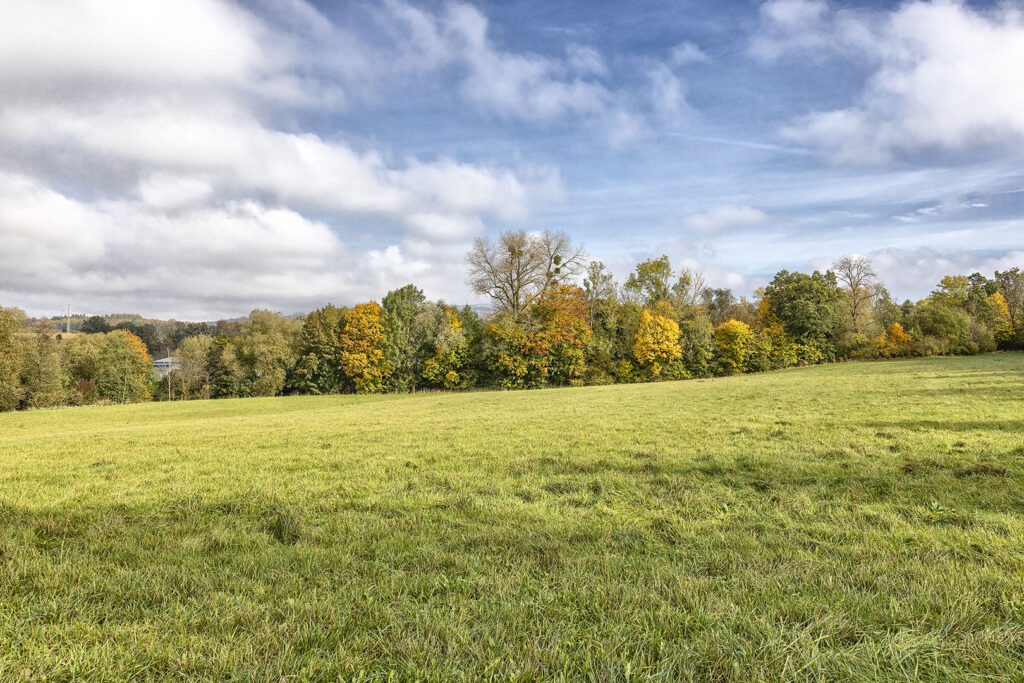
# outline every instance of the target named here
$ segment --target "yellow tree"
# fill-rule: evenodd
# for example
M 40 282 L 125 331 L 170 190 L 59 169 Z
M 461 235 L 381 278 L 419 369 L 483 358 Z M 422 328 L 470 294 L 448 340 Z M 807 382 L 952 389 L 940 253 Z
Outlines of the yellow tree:
M 382 391 L 383 381 L 389 371 L 384 358 L 384 344 L 385 336 L 382 321 L 382 312 L 378 302 L 372 302 L 356 305 L 345 317 L 344 326 L 341 336 L 341 362 L 343 371 L 352 381 L 358 393 L 372 393 Z
M 715 331 L 715 339 L 717 347 L 720 365 L 728 374 L 738 374 L 744 371 L 747 352 L 752 338 L 752 333 L 748 325 L 740 321 L 730 320 L 720 324 Z
M 676 321 L 645 308 L 641 313 L 632 351 L 638 364 L 650 372 L 651 376 L 656 377 L 662 373 L 665 365 L 681 358 L 682 352 L 679 340 L 680 330 Z
M 997 291 L 988 297 L 989 303 L 994 313 L 994 337 L 997 343 L 1002 344 L 1011 341 L 1014 335 L 1014 329 L 1007 301 L 1003 295 Z

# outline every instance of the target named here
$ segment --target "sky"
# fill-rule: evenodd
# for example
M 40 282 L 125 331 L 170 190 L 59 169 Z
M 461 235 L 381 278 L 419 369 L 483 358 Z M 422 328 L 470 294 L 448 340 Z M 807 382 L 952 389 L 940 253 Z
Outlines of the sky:
M 243 315 L 255 307 L 299 314 L 329 302 L 350 306 L 411 282 L 450 303 L 480 303 L 466 286 L 464 256 L 474 238 L 512 230 L 564 230 L 623 280 L 636 262 L 667 253 L 675 266 L 701 269 L 710 285 L 749 295 L 780 270 L 820 270 L 846 254 L 868 256 L 896 299 L 925 297 L 943 275 L 1024 265 L 1024 2 L 828 2 L 824 0 L 646 0 L 640 4 L 597 0 L 491 0 L 476 2 L 249 0 L 4 0 L 0 5 L 0 303 L 35 314 L 136 312 L 151 317 L 204 320 Z

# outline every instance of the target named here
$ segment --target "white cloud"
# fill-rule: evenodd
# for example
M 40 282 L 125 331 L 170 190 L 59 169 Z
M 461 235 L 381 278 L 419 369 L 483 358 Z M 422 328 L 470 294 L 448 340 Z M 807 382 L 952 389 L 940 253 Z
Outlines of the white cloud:
M 0 173 L 0 271 L 0 298 L 17 295 L 17 304 L 46 311 L 59 309 L 61 302 L 71 302 L 78 311 L 99 312 L 132 309 L 134 302 L 146 301 L 147 314 L 199 319 L 233 316 L 256 307 L 269 307 L 288 312 L 306 311 L 329 301 L 347 303 L 381 297 L 388 290 L 413 281 L 434 296 L 461 297 L 461 278 L 450 278 L 451 269 L 460 268 L 466 244 L 408 239 L 383 248 L 360 251 L 343 242 L 329 226 L 288 209 L 270 207 L 254 201 L 230 202 L 218 207 L 185 208 L 171 214 L 141 201 L 125 200 L 86 202 L 72 199 L 20 174 Z
M 289 23 L 273 28 L 242 6 L 221 0 L 183 0 L 172 8 L 155 0 L 139 0 L 128 6 L 108 0 L 61 0 L 44 4 L 13 0 L 0 8 L 0 234 L 0 295 L 25 297 L 23 304 L 48 309 L 70 298 L 94 311 L 166 306 L 146 313 L 234 315 L 258 304 L 294 310 L 332 300 L 343 304 L 381 294 L 413 277 L 432 294 L 465 300 L 461 259 L 466 240 L 490 222 L 514 223 L 526 220 L 535 204 L 559 199 L 565 194 L 557 171 L 547 168 L 507 168 L 446 158 L 403 157 L 303 131 L 290 114 L 313 103 L 338 100 L 332 94 L 374 74 L 378 64 L 366 58 L 365 46 L 329 45 L 345 33 L 301 0 L 270 8 L 290 15 Z M 391 69 L 435 68 L 451 59 L 450 35 L 430 46 L 436 27 L 402 2 L 388 3 L 399 35 L 416 34 L 418 43 L 402 65 L 380 58 Z M 368 224 L 379 234 L 363 247 L 354 235 Z M 299 53 L 295 36 L 311 41 L 313 56 Z M 307 68 L 314 59 L 323 59 L 326 70 L 313 76 Z
M 213 192 L 212 186 L 207 182 L 197 177 L 179 176 L 162 173 L 155 173 L 141 180 L 138 187 L 138 194 L 144 202 L 157 209 L 172 209 L 195 204 L 210 197 Z
M 693 111 L 687 102 L 685 84 L 669 69 L 663 65 L 656 65 L 647 72 L 650 84 L 650 97 L 654 111 L 658 118 L 668 126 L 676 126 L 686 118 L 693 115 Z
M 609 72 L 608 67 L 600 53 L 595 49 L 588 46 L 576 44 L 570 44 L 567 48 L 567 55 L 568 63 L 571 69 L 580 74 L 587 75 L 606 76 Z
M 760 210 L 749 206 L 737 206 L 727 205 L 714 208 L 705 212 L 692 214 L 684 218 L 684 224 L 690 229 L 700 233 L 709 234 L 715 234 L 732 228 L 752 226 L 762 224 L 769 220 L 769 216 Z
M 1013 250 L 993 255 L 968 250 L 944 252 L 927 247 L 913 249 L 887 248 L 868 253 L 880 278 L 897 298 L 901 292 L 921 292 L 933 289 L 944 276 L 959 274 L 968 275 L 977 271 L 989 277 L 996 270 L 1004 270 L 1024 264 L 1024 250 Z
M 862 59 L 871 72 L 854 105 L 834 110 L 815 112 L 783 131 L 786 137 L 796 142 L 818 148 L 839 163 L 883 164 L 897 158 L 918 158 L 929 154 L 1024 153 L 1024 90 L 1020 86 L 1020 65 L 1024 63 L 1024 20 L 1020 11 L 1007 4 L 985 12 L 952 0 L 907 3 L 890 12 L 834 10 L 824 3 L 805 0 L 777 0 L 764 5 L 765 28 L 752 44 L 754 53 L 769 59 L 794 51 L 814 57 L 835 54 Z
M 673 48 L 670 55 L 670 61 L 673 65 L 680 66 L 697 63 L 702 63 L 709 62 L 710 58 L 699 46 L 692 42 L 688 41 L 684 41 Z

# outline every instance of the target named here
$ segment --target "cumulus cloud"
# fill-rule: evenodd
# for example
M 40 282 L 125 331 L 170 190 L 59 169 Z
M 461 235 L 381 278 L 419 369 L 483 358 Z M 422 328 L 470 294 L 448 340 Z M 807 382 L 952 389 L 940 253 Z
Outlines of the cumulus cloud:
M 969 250 L 945 252 L 926 247 L 913 249 L 887 248 L 868 253 L 880 278 L 897 297 L 900 292 L 921 292 L 933 289 L 944 276 L 954 274 L 968 275 L 977 271 L 990 277 L 995 270 L 1005 270 L 1020 266 L 1024 261 L 1024 250 L 1013 250 L 995 254 Z
M 745 227 L 762 224 L 769 220 L 769 216 L 762 211 L 753 207 L 725 205 L 711 209 L 705 212 L 692 214 L 683 219 L 685 226 L 697 232 L 710 235 L 719 233 L 726 230 L 739 227 Z
M 835 9 L 821 0 L 774 0 L 762 6 L 764 27 L 751 46 L 753 53 L 768 60 L 795 53 L 816 57 L 838 55 L 859 60 L 870 71 L 865 85 L 851 106 L 809 114 L 783 131 L 790 140 L 818 148 L 838 163 L 877 164 L 903 158 L 917 159 L 936 154 L 961 156 L 1024 151 L 1024 91 L 1020 87 L 1020 64 L 1024 63 L 1024 20 L 1019 10 L 1008 4 L 984 11 L 953 0 L 907 3 L 892 11 L 876 12 Z
M 346 33 L 301 0 L 291 0 L 289 22 L 271 24 L 244 6 L 223 0 L 183 0 L 171 9 L 156 0 L 138 0 L 129 7 L 107 0 L 43 3 L 13 0 L 0 7 L 0 203 L 0 294 L 44 310 L 70 299 L 88 310 L 118 310 L 139 306 L 166 306 L 161 313 L 205 315 L 232 314 L 257 303 L 292 310 L 331 299 L 344 303 L 380 294 L 414 276 L 435 295 L 463 297 L 460 260 L 468 239 L 489 224 L 525 221 L 535 204 L 563 196 L 559 173 L 549 168 L 508 168 L 441 157 L 428 160 L 355 145 L 296 127 L 292 113 L 316 104 L 342 102 L 330 95 L 378 68 L 367 59 L 345 60 L 366 50 L 344 43 L 332 54 L 330 43 Z M 401 34 L 418 33 L 416 68 L 432 68 L 450 59 L 448 42 L 430 48 L 433 27 L 405 4 L 388 3 Z M 310 72 L 311 58 L 298 49 L 299 39 L 325 60 L 325 70 Z M 378 232 L 371 247 L 362 246 L 363 223 Z M 284 12 L 285 5 L 267 5 L 271 11 Z

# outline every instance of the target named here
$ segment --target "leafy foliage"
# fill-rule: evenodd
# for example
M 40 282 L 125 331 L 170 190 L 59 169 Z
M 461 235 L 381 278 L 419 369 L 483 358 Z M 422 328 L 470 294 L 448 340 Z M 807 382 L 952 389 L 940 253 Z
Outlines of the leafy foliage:
M 385 335 L 382 320 L 382 311 L 377 301 L 357 305 L 346 314 L 341 336 L 341 365 L 347 377 L 353 384 L 357 393 L 378 393 L 384 389 L 384 382 L 390 371 L 384 356 L 384 347 Z

